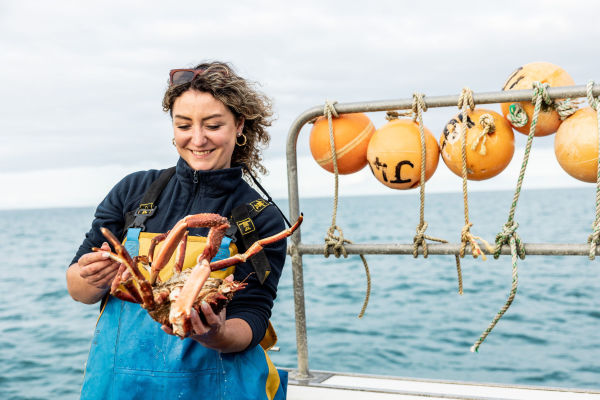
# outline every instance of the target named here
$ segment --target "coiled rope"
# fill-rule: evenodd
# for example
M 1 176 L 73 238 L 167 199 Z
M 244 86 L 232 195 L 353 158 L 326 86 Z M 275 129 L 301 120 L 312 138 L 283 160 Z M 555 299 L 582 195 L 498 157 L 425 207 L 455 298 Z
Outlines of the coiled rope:
M 471 348 L 471 352 L 476 352 L 486 338 L 511 305 L 517 292 L 518 280 L 518 276 L 517 257 L 525 259 L 525 248 L 516 231 L 518 225 L 514 220 L 514 216 L 519 198 L 534 135 L 540 110 L 543 103 L 550 105 L 552 101 L 547 93 L 548 83 L 533 82 L 533 90 L 532 103 L 534 103 L 534 109 L 530 129 L 528 136 L 523 160 L 511 206 L 507 223 L 503 227 L 502 231 L 496 235 L 494 254 L 494 258 L 498 258 L 501 252 L 502 246 L 508 244 L 511 250 L 512 268 L 512 283 L 508 298 L 504 305 L 498 312 L 492 321 Z
M 325 101 L 324 114 L 328 120 L 330 142 L 334 175 L 335 190 L 334 191 L 334 201 L 331 225 L 328 230 L 325 237 L 324 256 L 328 258 L 330 248 L 336 258 L 342 257 L 347 258 L 347 252 L 345 248 L 345 244 L 353 244 L 353 242 L 344 238 L 342 229 L 336 223 L 338 199 L 339 173 L 338 171 L 337 158 L 333 129 L 332 117 L 339 117 L 334 105 L 338 102 L 333 102 Z M 370 296 L 371 288 L 371 280 L 369 268 L 366 259 L 363 254 L 359 254 L 365 270 L 367 281 L 367 286 L 364 303 L 357 318 L 362 318 L 366 310 Z M 336 229 L 339 233 L 337 236 L 335 233 Z
M 589 259 L 594 260 L 595 258 L 597 245 L 600 241 L 600 97 L 594 99 L 593 92 L 594 81 L 589 81 L 587 85 L 587 100 L 590 107 L 596 111 L 598 124 L 598 155 L 597 177 L 596 186 L 596 196 L 595 200 L 596 206 L 595 219 L 592 228 L 592 234 L 589 235 L 588 242 L 590 245 Z

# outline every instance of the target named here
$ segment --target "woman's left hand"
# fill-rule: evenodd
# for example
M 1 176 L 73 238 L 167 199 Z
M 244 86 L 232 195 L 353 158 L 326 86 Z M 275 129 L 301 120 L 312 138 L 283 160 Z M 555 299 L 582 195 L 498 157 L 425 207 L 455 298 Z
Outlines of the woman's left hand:
M 203 322 L 196 310 L 192 308 L 190 316 L 192 327 L 192 333 L 191 338 L 197 341 L 207 347 L 212 348 L 225 337 L 226 317 L 226 310 L 224 307 L 219 314 L 215 314 L 209 304 L 205 302 L 201 302 L 201 310 L 204 315 L 206 323 Z
M 206 322 L 204 323 L 196 310 L 192 307 L 190 314 L 190 320 L 192 327 L 191 334 L 189 337 L 209 348 L 219 349 L 219 345 L 225 337 L 226 317 L 226 310 L 224 307 L 219 314 L 215 314 L 209 304 L 205 302 L 201 302 L 201 311 L 203 312 Z M 162 325 L 160 328 L 168 334 L 173 335 L 172 329 L 166 325 Z

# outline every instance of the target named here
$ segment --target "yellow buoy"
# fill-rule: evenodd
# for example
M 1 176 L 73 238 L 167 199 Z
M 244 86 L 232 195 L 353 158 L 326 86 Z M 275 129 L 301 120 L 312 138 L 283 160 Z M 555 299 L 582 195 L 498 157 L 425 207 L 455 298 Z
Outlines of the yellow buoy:
M 335 146 L 338 169 L 339 174 L 348 174 L 356 172 L 362 169 L 367 163 L 366 154 L 369 141 L 375 130 L 374 125 L 366 115 L 362 113 L 353 113 L 351 114 L 342 114 L 338 117 L 332 119 Z M 328 119 L 324 117 L 319 117 L 315 122 L 310 135 L 310 148 L 313 157 L 321 167 L 330 172 L 334 172 L 332 157 Z
M 598 146 L 598 124 L 596 111 L 589 107 L 578 110 L 578 111 L 562 122 L 555 136 L 554 149 L 555 147 L 555 154 L 560 165 L 568 174 L 577 179 L 586 182 L 596 182 L 597 178 Z
M 373 175 L 382 183 L 390 188 L 404 190 L 416 187 L 420 184 L 421 168 L 421 148 L 419 128 L 416 122 L 406 119 L 396 119 L 386 124 L 375 132 L 368 145 L 367 158 Z M 426 182 L 432 176 L 437 167 L 439 159 L 439 149 L 436 139 L 428 129 L 424 127 L 426 148 L 425 177 Z
M 532 89 L 533 82 L 547 83 L 550 87 L 570 86 L 575 84 L 573 80 L 563 68 L 547 62 L 533 62 L 522 66 L 512 73 L 503 86 L 503 90 L 519 90 Z M 528 135 L 533 114 L 534 106 L 531 102 L 514 102 L 512 103 L 502 103 L 501 108 L 504 116 L 511 121 L 511 125 L 518 131 Z M 559 115 L 554 109 L 547 109 L 542 105 L 536 126 L 535 136 L 545 136 L 556 132 L 561 122 Z M 519 115 L 521 110 L 525 112 L 526 116 L 526 123 L 521 126 L 514 121 L 519 120 Z M 512 122 L 510 119 L 509 114 L 513 115 Z M 525 121 L 525 114 L 523 118 L 521 123 Z
M 499 114 L 493 111 L 484 109 L 475 109 L 467 113 L 466 138 L 466 156 L 467 180 L 482 180 L 491 178 L 503 171 L 510 162 L 514 153 L 514 133 L 509 123 Z M 460 113 L 447 123 L 440 138 L 440 146 L 442 158 L 451 171 L 462 178 L 462 144 L 461 133 L 462 113 Z M 489 125 L 488 132 L 484 134 L 484 126 Z

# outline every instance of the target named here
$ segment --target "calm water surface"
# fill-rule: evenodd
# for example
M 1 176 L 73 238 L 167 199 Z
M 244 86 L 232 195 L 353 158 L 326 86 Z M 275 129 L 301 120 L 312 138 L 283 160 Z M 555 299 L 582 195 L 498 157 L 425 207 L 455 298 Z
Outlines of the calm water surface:
M 339 259 L 305 255 L 304 265 L 310 368 L 424 378 L 600 389 L 600 286 L 599 259 L 593 262 L 584 257 L 551 257 L 531 256 L 519 261 L 519 288 L 514 304 L 475 355 L 468 350 L 506 300 L 511 284 L 511 257 L 483 260 L 463 259 L 464 296 L 458 296 L 454 256 L 432 256 L 415 260 L 410 256 L 367 256 L 372 276 L 372 294 L 365 317 L 357 319 L 364 298 L 366 282 L 362 263 L 357 255 Z M 22 211 L 0 211 L 0 247 L 4 260 L 0 282 L 0 399 L 77 399 L 99 306 L 75 303 L 66 292 L 65 270 L 91 222 L 93 208 Z M 594 217 L 594 189 L 528 191 L 522 194 L 516 215 L 519 236 L 527 243 L 585 243 Z M 347 198 L 340 200 L 338 219 L 346 238 L 358 243 L 411 243 L 418 220 L 418 194 Z M 296 367 L 294 318 L 290 259 L 281 280 L 272 321 L 278 331 L 280 352 L 271 354 L 277 366 Z M 506 221 L 513 192 L 470 193 L 471 232 L 491 241 Z M 425 217 L 429 225 L 428 234 L 458 243 L 463 222 L 461 194 L 428 194 Z M 300 202 L 305 218 L 301 236 L 306 243 L 321 243 L 331 220 L 332 199 L 308 199 Z

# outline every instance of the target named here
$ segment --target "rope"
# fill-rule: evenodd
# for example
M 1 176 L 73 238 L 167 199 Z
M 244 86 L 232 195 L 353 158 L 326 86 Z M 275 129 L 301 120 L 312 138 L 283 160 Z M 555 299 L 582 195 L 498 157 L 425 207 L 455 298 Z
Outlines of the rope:
M 472 347 L 470 348 L 471 352 L 477 352 L 479 347 L 483 342 L 488 335 L 493 329 L 497 323 L 509 308 L 513 301 L 517 291 L 518 280 L 517 257 L 516 240 L 514 236 L 511 236 L 509 240 L 510 245 L 511 249 L 512 259 L 512 283 L 510 293 L 508 298 L 505 304 L 496 315 L 493 320 Z
M 463 258 L 467 244 L 471 246 L 471 252 L 474 258 L 481 256 L 483 260 L 486 260 L 486 256 L 481 250 L 476 240 L 479 239 L 491 250 L 489 244 L 484 240 L 470 233 L 470 229 L 472 225 L 469 221 L 467 182 L 466 135 L 467 131 L 468 109 L 474 110 L 475 106 L 471 90 L 465 86 L 462 91 L 458 102 L 458 106 L 461 110 L 462 120 L 460 124 L 460 130 L 462 149 L 462 182 L 464 206 L 465 225 L 461 232 L 461 246 L 459 252 L 460 257 Z
M 486 150 L 485 143 L 487 139 L 487 134 L 495 132 L 495 123 L 494 118 L 490 113 L 485 113 L 480 116 L 479 121 L 480 126 L 483 128 L 480 134 L 476 138 L 471 147 L 471 150 L 475 151 L 478 144 L 481 140 L 481 145 L 479 153 L 482 155 L 486 155 Z
M 413 239 L 413 257 L 417 259 L 419 247 L 423 247 L 423 254 L 424 258 L 428 258 L 428 246 L 426 239 L 443 243 L 447 243 L 446 240 L 424 235 L 428 225 L 424 218 L 425 196 L 425 183 L 426 161 L 426 144 L 422 113 L 428 110 L 422 94 L 418 93 L 413 93 L 412 113 L 414 122 L 418 122 L 420 137 L 421 150 L 420 181 L 420 222 L 416 229 L 416 234 Z
M 400 117 L 405 117 L 409 116 L 413 114 L 413 111 L 387 111 L 386 114 L 385 118 L 387 121 L 391 121 L 399 118 Z
M 493 249 L 486 240 L 481 237 L 473 235 L 470 231 L 470 229 L 473 224 L 469 222 L 462 228 L 461 233 L 461 245 L 459 249 L 459 257 L 464 258 L 466 247 L 469 243 L 473 258 L 477 258 L 479 255 L 484 261 L 487 259 L 485 254 L 481 249 L 477 242 L 477 240 L 481 241 L 489 252 L 493 252 Z
M 343 233 L 340 227 L 336 225 L 338 198 L 339 176 L 335 143 L 333 132 L 333 126 L 332 117 L 337 117 L 339 116 L 334 106 L 337 102 L 333 102 L 325 101 L 324 114 L 328 119 L 330 143 L 332 156 L 332 160 L 334 172 L 334 201 L 331 226 L 329 228 L 325 237 L 324 255 L 327 259 L 330 247 L 335 257 L 338 258 L 342 255 L 347 259 L 347 252 L 344 245 L 353 243 L 351 241 L 344 238 Z M 369 268 L 364 255 L 360 254 L 364 266 L 367 279 L 367 286 L 365 298 L 361 311 L 358 316 L 361 319 L 364 314 L 369 300 L 371 288 L 371 280 Z M 335 235 L 336 229 L 340 235 Z
M 554 109 L 558 113 L 561 120 L 564 120 L 576 112 L 580 101 L 570 99 L 566 99 L 561 101 L 553 101 L 546 92 L 542 106 L 543 111 Z M 509 107 L 509 112 L 507 117 L 513 126 L 518 128 L 526 125 L 528 121 L 528 117 L 527 114 L 520 103 L 512 103 Z
M 589 259 L 594 260 L 595 258 L 597 245 L 600 241 L 600 98 L 593 98 L 593 90 L 594 82 L 590 80 L 587 85 L 587 100 L 590 107 L 596 110 L 597 115 L 599 138 L 598 144 L 599 148 L 599 152 L 597 172 L 596 193 L 596 208 L 595 219 L 591 229 L 593 229 L 592 233 L 588 238 L 588 242 L 590 245 Z
M 527 165 L 533 137 L 534 137 L 537 120 L 541 108 L 542 102 L 552 102 L 547 93 L 548 84 L 545 83 L 533 82 L 533 94 L 532 101 L 535 105 L 531 123 L 530 130 L 527 141 L 523 160 L 519 176 L 515 193 L 513 199 L 513 203 L 512 203 L 508 221 L 513 222 L 515 210 L 518 201 L 525 172 Z
M 560 101 L 555 102 L 555 108 L 559 115 L 561 121 L 566 119 L 577 111 L 579 106 L 580 101 L 572 100 L 567 98 L 566 100 Z
M 517 261 L 517 256 L 524 260 L 525 252 L 524 246 L 516 232 L 518 225 L 514 220 L 514 216 L 520 193 L 526 169 L 537 122 L 542 103 L 550 104 L 553 103 L 547 93 L 548 83 L 533 82 L 533 90 L 532 103 L 534 103 L 534 110 L 522 164 L 507 223 L 503 226 L 503 230 L 496 235 L 494 254 L 494 258 L 498 258 L 503 245 L 507 244 L 511 247 L 512 265 L 512 276 L 513 276 L 511 288 L 507 301 L 480 337 L 471 348 L 471 352 L 476 352 L 480 346 L 512 303 L 517 291 L 518 278 Z
M 511 123 L 515 127 L 522 127 L 526 125 L 528 121 L 528 117 L 527 114 L 523 108 L 519 103 L 512 103 L 509 107 L 509 113 L 507 117 Z
M 463 285 L 461 268 L 460 259 L 458 254 L 455 254 L 455 259 L 457 271 L 458 279 L 458 292 L 461 296 L 463 293 Z

